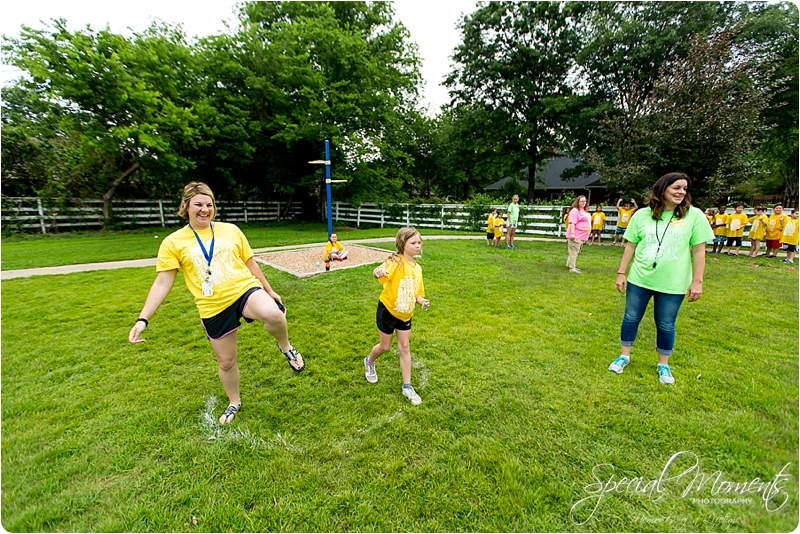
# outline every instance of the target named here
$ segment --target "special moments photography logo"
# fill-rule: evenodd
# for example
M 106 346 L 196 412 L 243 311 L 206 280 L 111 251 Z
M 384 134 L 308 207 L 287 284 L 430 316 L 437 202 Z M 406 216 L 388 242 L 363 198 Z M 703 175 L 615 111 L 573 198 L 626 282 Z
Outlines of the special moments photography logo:
M 613 495 L 622 495 L 644 497 L 653 502 L 659 501 L 668 494 L 679 494 L 681 498 L 688 498 L 700 504 L 742 504 L 751 502 L 755 496 L 759 496 L 768 512 L 777 512 L 788 502 L 789 496 L 785 489 L 785 484 L 791 475 L 787 473 L 791 463 L 787 463 L 770 479 L 763 480 L 758 477 L 748 480 L 730 480 L 719 470 L 707 474 L 701 469 L 699 456 L 689 451 L 681 451 L 672 455 L 656 478 L 618 476 L 614 464 L 599 464 L 592 468 L 592 475 L 595 481 L 585 486 L 584 490 L 588 495 L 574 504 L 570 510 L 570 519 L 574 524 L 579 525 L 586 523 L 594 516 L 603 501 Z

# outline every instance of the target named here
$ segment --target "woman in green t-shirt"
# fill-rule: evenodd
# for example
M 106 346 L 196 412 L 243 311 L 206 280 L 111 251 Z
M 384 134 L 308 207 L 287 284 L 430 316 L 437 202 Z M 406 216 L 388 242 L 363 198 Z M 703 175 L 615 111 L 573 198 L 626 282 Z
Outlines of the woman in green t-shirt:
M 616 277 L 616 288 L 626 296 L 626 310 L 622 321 L 620 338 L 621 354 L 609 366 L 610 371 L 620 374 L 630 362 L 630 353 L 638 331 L 638 327 L 651 298 L 654 302 L 654 316 L 657 332 L 656 346 L 659 360 L 657 370 L 661 383 L 673 385 L 674 381 L 668 362 L 674 347 L 676 318 L 685 295 L 691 303 L 701 298 L 705 258 L 705 243 L 713 238 L 713 233 L 702 211 L 692 206 L 689 191 L 689 177 L 682 173 L 668 173 L 656 182 L 646 202 L 648 207 L 633 214 L 623 238 L 628 241 Z

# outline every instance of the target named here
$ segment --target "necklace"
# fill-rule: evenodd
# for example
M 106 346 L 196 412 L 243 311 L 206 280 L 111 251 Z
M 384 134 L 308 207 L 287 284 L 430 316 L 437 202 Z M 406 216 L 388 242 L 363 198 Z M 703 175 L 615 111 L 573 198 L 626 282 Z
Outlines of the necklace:
M 660 238 L 658 234 L 658 220 L 656 220 L 656 231 L 655 233 L 658 244 L 656 253 L 654 257 L 654 261 L 651 268 L 655 269 L 657 265 L 657 257 L 659 252 L 665 236 L 668 229 L 674 216 L 674 212 L 673 212 L 667 224 L 665 229 Z

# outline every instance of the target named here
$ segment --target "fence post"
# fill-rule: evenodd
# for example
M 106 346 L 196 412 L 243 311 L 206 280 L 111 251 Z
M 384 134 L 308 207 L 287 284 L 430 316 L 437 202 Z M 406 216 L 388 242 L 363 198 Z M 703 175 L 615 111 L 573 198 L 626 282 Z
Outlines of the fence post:
M 443 230 L 444 228 L 444 207 L 442 204 L 441 211 L 441 222 L 440 229 Z
M 361 210 L 361 206 L 359 206 L 357 213 L 357 228 L 360 228 L 360 222 Z
M 381 212 L 381 228 L 385 227 L 384 226 L 385 220 L 385 210 L 382 209 Z
M 161 224 L 162 227 L 166 227 L 164 216 L 163 203 L 161 199 L 158 200 L 160 218 Z
M 247 200 L 243 202 L 244 216 L 244 221 L 246 225 L 248 222 L 247 204 Z
M 44 220 L 44 214 L 41 199 L 37 197 L 37 204 L 40 221 L 41 230 L 43 234 L 46 234 L 46 228 Z
M 406 204 L 406 227 L 409 227 L 410 225 L 410 205 L 408 204 Z
M 280 219 L 280 201 L 277 201 L 277 207 L 276 218 L 275 220 L 279 221 Z
M 339 219 L 339 211 L 340 203 L 338 200 L 336 203 L 336 213 L 335 217 L 338 222 Z

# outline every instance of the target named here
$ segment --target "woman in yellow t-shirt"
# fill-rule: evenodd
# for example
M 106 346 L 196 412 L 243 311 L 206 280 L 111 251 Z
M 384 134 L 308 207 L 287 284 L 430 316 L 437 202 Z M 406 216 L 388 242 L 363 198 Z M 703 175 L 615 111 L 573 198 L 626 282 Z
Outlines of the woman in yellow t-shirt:
M 174 284 L 179 269 L 183 269 L 185 284 L 193 295 L 203 325 L 217 359 L 220 379 L 230 404 L 219 419 L 220 425 L 233 421 L 241 407 L 237 358 L 237 331 L 242 317 L 248 322 L 259 321 L 277 341 L 279 348 L 294 371 L 301 372 L 305 366 L 302 356 L 289 342 L 287 326 L 281 297 L 274 292 L 255 260 L 246 238 L 236 225 L 213 221 L 217 211 L 213 193 L 207 185 L 201 182 L 190 182 L 184 189 L 178 215 L 189 220 L 189 224 L 166 237 L 159 248 L 156 270 L 158 274 L 150 290 L 143 308 L 129 334 L 130 343 L 140 343 L 145 341 L 141 336 L 152 317 L 166 298 Z
M 364 360 L 366 380 L 372 384 L 378 381 L 375 365 L 376 359 L 391 349 L 393 334 L 396 334 L 400 365 L 403 383 L 401 392 L 414 406 L 423 402 L 411 384 L 411 356 L 409 343 L 412 319 L 416 304 L 427 310 L 430 302 L 424 298 L 425 294 L 421 268 L 414 258 L 421 253 L 422 237 L 416 229 L 408 227 L 399 230 L 396 236 L 396 252 L 373 271 L 373 275 L 383 286 L 376 313 L 376 322 L 380 337 L 379 343 L 373 347 L 370 353 Z

